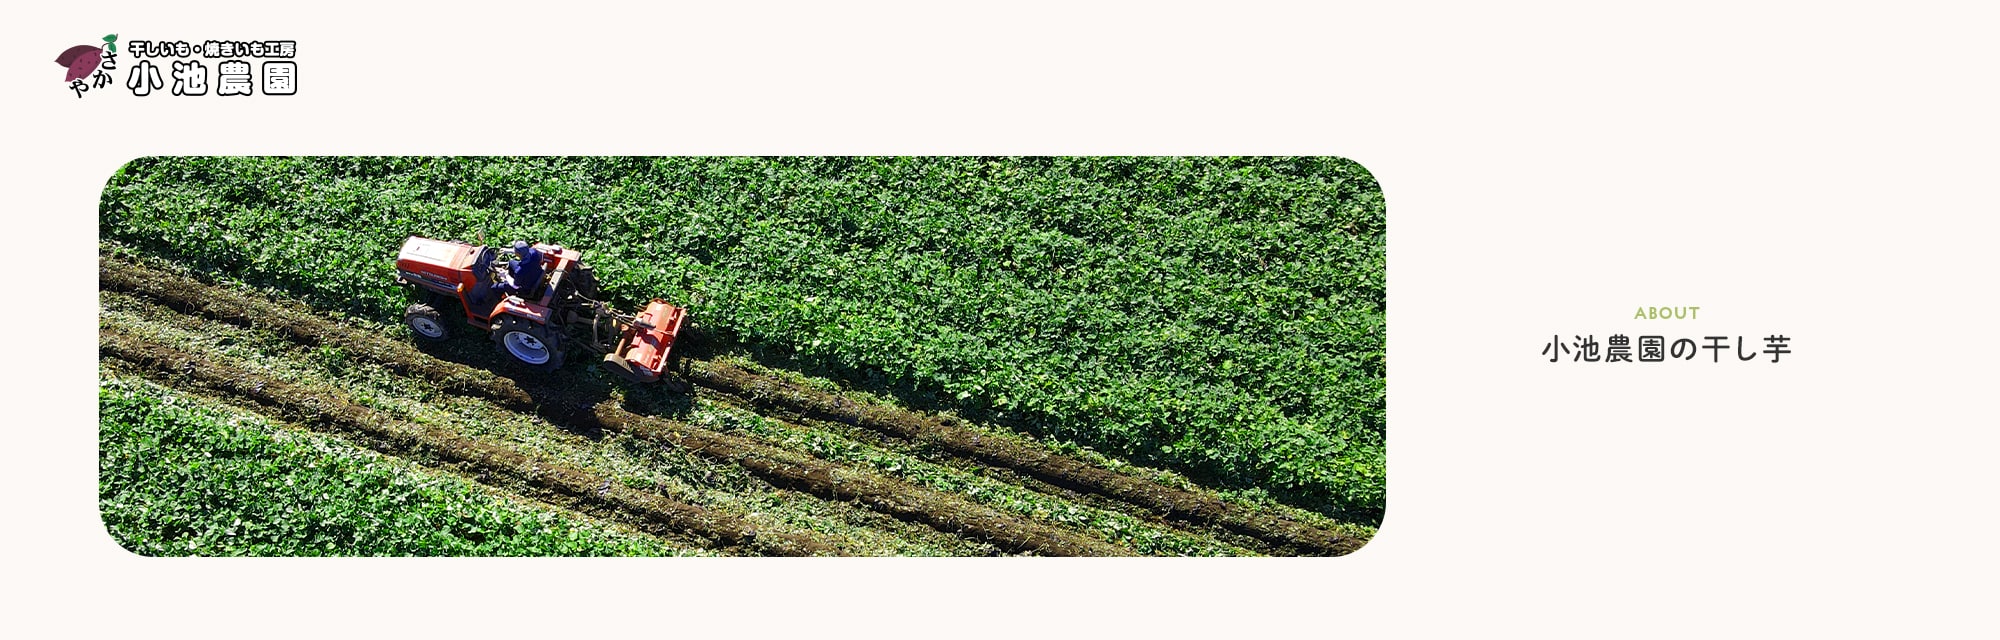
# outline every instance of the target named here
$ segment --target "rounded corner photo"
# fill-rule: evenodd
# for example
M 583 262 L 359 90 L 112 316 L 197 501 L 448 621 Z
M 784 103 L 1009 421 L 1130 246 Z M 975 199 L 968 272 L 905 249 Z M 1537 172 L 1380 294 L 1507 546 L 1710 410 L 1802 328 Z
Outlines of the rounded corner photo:
M 1380 184 L 1356 162 L 1336 157 L 140 157 L 115 170 L 99 199 L 99 512 L 115 543 L 141 556 L 1340 556 L 1373 538 L 1386 506 L 1386 214 Z

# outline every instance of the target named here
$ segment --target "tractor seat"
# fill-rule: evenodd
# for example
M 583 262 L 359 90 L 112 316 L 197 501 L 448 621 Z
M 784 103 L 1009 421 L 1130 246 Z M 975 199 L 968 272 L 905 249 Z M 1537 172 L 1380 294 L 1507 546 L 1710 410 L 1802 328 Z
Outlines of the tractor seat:
M 546 292 L 549 274 L 545 272 L 532 286 L 524 287 L 515 295 L 527 301 L 537 301 Z

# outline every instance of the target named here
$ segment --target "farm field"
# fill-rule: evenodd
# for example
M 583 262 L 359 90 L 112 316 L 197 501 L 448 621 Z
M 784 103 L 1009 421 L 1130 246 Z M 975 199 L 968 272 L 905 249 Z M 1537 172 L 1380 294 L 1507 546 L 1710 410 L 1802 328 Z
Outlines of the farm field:
M 100 217 L 101 506 L 115 539 L 140 553 L 211 555 L 1341 555 L 1366 544 L 1384 507 L 1383 213 L 1379 190 L 1360 167 L 1339 159 L 890 158 L 144 158 L 127 165 L 107 184 Z M 629 384 L 580 361 L 545 376 L 509 369 L 483 335 L 418 346 L 399 322 L 406 299 L 393 283 L 395 250 L 406 236 L 544 240 L 582 249 L 614 302 L 629 308 L 655 295 L 689 305 L 696 325 L 675 366 L 692 391 Z

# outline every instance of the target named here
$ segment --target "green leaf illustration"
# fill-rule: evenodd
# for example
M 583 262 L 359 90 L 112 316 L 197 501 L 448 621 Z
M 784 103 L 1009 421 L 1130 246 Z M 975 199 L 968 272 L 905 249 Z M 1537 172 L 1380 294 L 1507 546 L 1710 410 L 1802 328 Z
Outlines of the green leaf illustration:
M 103 40 L 108 43 L 116 42 L 117 38 L 117 34 L 110 34 L 103 37 Z
M 117 50 L 116 44 L 108 43 L 104 47 L 106 52 L 115 53 Z

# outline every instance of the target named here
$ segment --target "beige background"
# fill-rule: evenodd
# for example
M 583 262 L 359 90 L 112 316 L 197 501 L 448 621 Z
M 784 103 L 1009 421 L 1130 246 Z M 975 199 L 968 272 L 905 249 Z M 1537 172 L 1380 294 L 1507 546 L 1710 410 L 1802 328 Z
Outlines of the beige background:
M 5 175 L 12 275 L 4 485 L 7 619 L 41 634 L 314 634 L 706 632 L 839 636 L 842 629 L 918 637 L 1035 634 L 1265 636 L 1969 636 L 1994 634 L 1994 329 L 1995 16 L 1975 3 L 1696 3 L 1620 10 L 1598 3 L 1369 3 L 1359 6 L 1011 3 L 961 10 L 911 3 L 620 6 L 356 3 L 339 8 L 112 1 L 11 7 L 0 25 L 0 85 L 8 88 Z M 824 560 L 163 560 L 135 558 L 114 546 L 96 520 L 92 261 L 97 191 L 124 160 L 146 154 L 489 154 L 1296 153 L 1350 156 L 1382 180 L 1391 212 L 1391 477 L 1388 520 L 1374 544 L 1347 559 L 1078 561 Z M 299 41 L 297 96 L 137 98 L 117 87 L 77 97 L 61 87 L 55 53 L 114 31 L 129 39 L 287 38 Z M 1537 353 L 1550 336 L 1652 330 L 1673 336 L 1789 334 L 1796 352 L 1781 363 L 1549 364 Z M 1700 321 L 1632 322 L 1638 305 L 1701 305 Z

